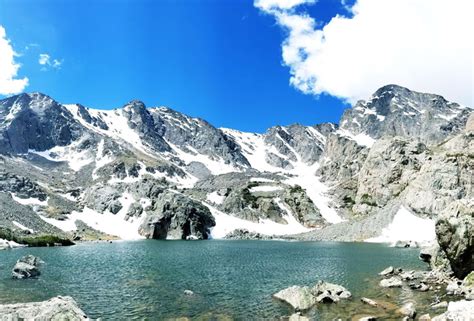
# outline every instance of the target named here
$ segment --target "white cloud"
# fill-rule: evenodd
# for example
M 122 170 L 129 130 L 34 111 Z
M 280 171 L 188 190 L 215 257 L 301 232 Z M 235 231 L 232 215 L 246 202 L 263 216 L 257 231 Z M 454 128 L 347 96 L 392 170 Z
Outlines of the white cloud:
M 40 54 L 39 56 L 38 63 L 41 65 L 46 65 L 50 63 L 50 56 L 47 54 Z
M 15 94 L 23 91 L 28 84 L 28 78 L 26 77 L 18 79 L 17 77 L 20 66 L 19 64 L 15 62 L 15 57 L 18 56 L 13 49 L 8 38 L 7 38 L 5 29 L 0 25 L 0 95 L 6 95 Z
M 282 45 L 283 63 L 290 68 L 290 83 L 303 92 L 316 95 L 326 93 L 339 97 L 351 102 L 369 97 L 376 89 L 386 84 L 395 83 L 415 90 L 436 93 L 463 104 L 473 106 L 474 51 L 471 31 L 474 27 L 471 17 L 474 3 L 469 0 L 358 0 L 352 8 L 353 17 L 336 16 L 322 28 L 318 28 L 315 20 L 305 13 L 297 12 L 296 6 L 312 1 L 296 0 L 256 0 L 254 4 L 263 11 L 273 15 L 277 21 L 288 33 Z
M 57 69 L 59 69 L 62 64 L 62 59 L 61 61 L 57 59 L 51 59 L 51 57 L 49 54 L 45 53 L 41 54 L 39 54 L 38 63 L 43 66 L 42 70 L 47 70 L 47 66 Z
M 314 3 L 317 1 L 315 0 L 255 0 L 254 5 L 259 8 L 267 12 L 269 12 L 275 10 L 288 10 L 293 8 L 299 5 L 307 3 Z

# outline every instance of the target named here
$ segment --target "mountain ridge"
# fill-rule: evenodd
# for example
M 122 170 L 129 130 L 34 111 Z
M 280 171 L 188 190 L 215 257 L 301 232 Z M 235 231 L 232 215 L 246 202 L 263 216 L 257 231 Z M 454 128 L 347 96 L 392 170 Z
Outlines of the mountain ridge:
M 469 157 L 470 135 L 464 128 L 473 110 L 448 101 L 437 95 L 420 93 L 395 85 L 387 85 L 377 90 L 369 100 L 358 102 L 342 115 L 340 125 L 327 123 L 305 126 L 298 124 L 271 127 L 264 133 L 251 133 L 225 128 L 217 128 L 203 119 L 188 116 L 167 107 L 146 107 L 142 101 L 132 100 L 120 108 L 109 110 L 96 110 L 78 104 L 64 105 L 41 93 L 23 94 L 0 100 L 0 166 L 7 175 L 0 179 L 3 183 L 0 195 L 1 206 L 16 207 L 15 214 L 3 213 L 0 224 L 19 233 L 26 233 L 22 226 L 38 234 L 54 230 L 72 238 L 81 238 L 78 226 L 87 226 L 97 232 L 122 238 L 203 238 L 222 237 L 236 229 L 242 228 L 268 235 L 280 235 L 310 232 L 303 237 L 348 240 L 360 240 L 379 237 L 403 206 L 414 215 L 434 219 L 453 201 L 470 197 L 473 187 L 458 180 L 458 195 L 448 194 L 448 182 L 440 188 L 428 184 L 436 166 L 455 175 L 468 175 L 472 161 Z M 438 197 L 437 207 L 431 208 L 419 201 L 419 193 L 412 180 L 433 192 L 426 200 Z M 456 139 L 461 150 L 456 164 L 450 163 L 447 149 L 436 147 Z M 347 232 L 342 227 L 366 220 L 373 227 L 366 233 L 357 228 Z M 35 188 L 25 188 L 12 183 L 27 179 Z M 33 190 L 39 190 L 48 197 L 39 199 Z

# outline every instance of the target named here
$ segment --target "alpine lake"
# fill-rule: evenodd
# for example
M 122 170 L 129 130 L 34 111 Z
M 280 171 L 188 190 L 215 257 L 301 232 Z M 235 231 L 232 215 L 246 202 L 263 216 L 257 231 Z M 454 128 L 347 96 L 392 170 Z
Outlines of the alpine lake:
M 68 247 L 28 248 L 0 251 L 0 304 L 39 301 L 60 295 L 73 297 L 90 318 L 105 320 L 172 320 L 178 318 L 188 318 L 192 320 L 284 320 L 293 313 L 291 306 L 272 298 L 272 294 L 293 285 L 313 286 L 319 279 L 342 285 L 352 292 L 352 299 L 333 304 L 319 304 L 305 314 L 313 320 L 357 320 L 360 316 L 373 315 L 381 317 L 385 320 L 401 320 L 400 316 L 395 314 L 395 309 L 408 300 L 416 300 L 418 313 L 429 312 L 430 295 L 403 288 L 387 289 L 379 287 L 380 278 L 377 274 L 388 266 L 426 270 L 428 265 L 418 259 L 419 249 L 390 247 L 382 244 L 359 243 L 222 240 L 196 241 L 171 241 L 143 240 L 139 241 L 90 242 Z M 45 262 L 41 267 L 42 274 L 38 279 L 15 280 L 11 279 L 11 270 L 18 258 L 28 254 L 38 256 Z M 360 302 L 362 296 L 387 302 L 388 309 L 373 308 Z M 192 290 L 194 295 L 185 295 L 184 290 Z

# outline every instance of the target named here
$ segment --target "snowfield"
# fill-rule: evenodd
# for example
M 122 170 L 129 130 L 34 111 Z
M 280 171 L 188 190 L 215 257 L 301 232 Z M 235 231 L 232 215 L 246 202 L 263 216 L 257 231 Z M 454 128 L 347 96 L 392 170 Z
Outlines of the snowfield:
M 383 229 L 380 236 L 365 240 L 366 242 L 381 243 L 389 243 L 393 244 L 399 241 L 414 241 L 422 245 L 430 243 L 436 239 L 435 228 L 435 221 L 430 219 L 421 218 L 415 215 L 403 206 L 401 206 L 394 217 L 392 222 L 387 227 Z

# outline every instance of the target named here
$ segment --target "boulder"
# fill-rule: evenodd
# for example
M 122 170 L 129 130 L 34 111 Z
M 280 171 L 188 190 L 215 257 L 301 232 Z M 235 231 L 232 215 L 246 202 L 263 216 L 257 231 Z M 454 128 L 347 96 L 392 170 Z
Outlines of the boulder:
M 453 202 L 443 213 L 436 224 L 436 233 L 439 245 L 446 255 L 450 263 L 452 269 L 456 277 L 462 279 L 467 276 L 470 272 L 474 270 L 474 200 L 464 199 Z
M 447 301 L 444 301 L 431 305 L 431 308 L 435 310 L 438 309 L 446 309 L 448 307 L 448 303 Z
M 70 297 L 67 296 L 63 297 L 59 296 L 46 301 L 39 302 L 12 304 L 0 305 L 0 320 L 48 320 L 57 321 L 64 320 L 73 321 L 90 320 L 82 310 L 78 306 L 76 302 Z
M 395 273 L 394 272 L 394 270 L 393 266 L 390 266 L 388 267 L 379 273 L 379 275 L 384 276 L 391 274 Z
M 401 287 L 402 285 L 402 281 L 400 277 L 395 277 L 395 276 L 388 279 L 384 279 L 380 281 L 379 285 L 386 288 Z
M 208 208 L 201 203 L 181 194 L 175 193 L 170 191 L 166 191 L 158 196 L 154 201 L 150 208 L 146 212 L 147 215 L 139 228 L 139 233 L 147 238 L 160 239 L 208 239 L 210 236 L 210 228 L 215 226 L 215 220 Z
M 316 298 L 313 295 L 311 289 L 308 287 L 293 286 L 280 291 L 274 294 L 273 297 L 289 304 L 297 311 L 302 311 L 307 310 L 313 306 L 316 302 Z
M 27 255 L 19 259 L 15 265 L 12 271 L 12 278 L 17 279 L 21 279 L 37 277 L 41 274 L 39 269 L 39 265 L 44 262 L 37 257 L 31 255 Z
M 364 303 L 374 307 L 378 307 L 380 305 L 377 302 L 371 299 L 363 297 L 362 299 L 361 297 L 361 301 Z
M 474 301 L 460 300 L 462 301 L 454 301 L 449 303 L 448 308 L 446 312 L 431 319 L 434 321 L 440 321 L 463 320 L 473 320 L 474 312 Z
M 397 310 L 398 313 L 409 318 L 414 319 L 416 315 L 416 312 L 415 305 L 413 302 L 409 302 L 405 304 L 401 307 L 401 308 Z
M 353 295 L 345 287 L 327 282 L 323 281 L 318 281 L 316 285 L 311 289 L 314 296 L 324 298 L 325 296 L 325 302 L 329 302 L 330 299 L 332 302 L 336 302 L 340 299 L 348 299 Z
M 317 296 L 316 298 L 316 302 L 321 303 L 335 303 L 339 302 L 339 297 L 336 295 L 331 293 L 331 292 L 327 290 Z

